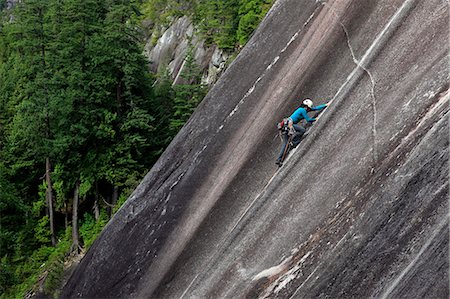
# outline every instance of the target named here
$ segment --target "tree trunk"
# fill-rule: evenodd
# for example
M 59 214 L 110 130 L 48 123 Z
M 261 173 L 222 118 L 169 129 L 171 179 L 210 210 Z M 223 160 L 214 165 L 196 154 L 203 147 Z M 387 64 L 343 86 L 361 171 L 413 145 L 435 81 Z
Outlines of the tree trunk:
M 113 190 L 112 199 L 112 203 L 111 201 L 112 206 L 115 206 L 117 204 L 118 200 L 119 189 L 116 185 Z
M 50 160 L 47 156 L 46 161 L 46 173 L 45 175 L 47 187 L 46 194 L 46 199 L 48 211 L 48 213 L 50 225 L 51 238 L 52 246 L 56 246 L 56 239 L 54 223 L 53 193 L 52 189 L 51 172 L 51 165 Z
M 110 195 L 107 195 L 105 200 L 107 213 L 109 217 L 110 218 L 111 218 L 112 212 L 111 204 L 109 203 L 111 203 L 111 199 Z
M 95 185 L 95 200 L 93 209 L 94 211 L 94 216 L 96 221 L 99 221 L 100 215 L 98 200 L 99 198 L 98 187 L 98 183 L 96 180 Z
M 98 201 L 97 196 L 94 203 L 93 211 L 94 213 L 94 217 L 97 223 L 99 221 L 100 215 L 98 203 Z
M 65 217 L 65 229 L 66 231 L 69 226 L 69 218 L 68 205 L 69 205 L 67 200 L 64 201 Z
M 119 187 L 115 186 L 114 186 L 111 200 L 110 204 L 108 208 L 109 218 L 111 218 L 113 213 L 113 207 L 117 204 L 119 191 Z
M 77 180 L 75 188 L 73 201 L 72 216 L 72 251 L 77 251 L 75 252 L 79 253 L 81 248 L 80 243 L 78 224 L 78 212 L 79 198 L 79 194 L 80 182 L 78 181 Z

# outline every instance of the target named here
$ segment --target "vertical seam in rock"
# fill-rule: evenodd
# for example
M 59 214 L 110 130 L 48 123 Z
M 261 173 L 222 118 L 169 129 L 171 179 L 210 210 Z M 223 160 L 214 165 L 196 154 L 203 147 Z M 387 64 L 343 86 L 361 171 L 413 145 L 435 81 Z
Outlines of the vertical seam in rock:
M 373 118 L 372 132 L 373 144 L 373 160 L 374 166 L 378 160 L 377 145 L 377 111 L 376 106 L 375 85 L 375 81 L 370 71 L 360 63 L 360 62 L 356 57 L 353 49 L 351 45 L 348 31 L 343 23 L 339 22 L 346 36 L 347 44 L 349 48 L 354 63 L 368 74 L 371 82 L 371 96 L 372 100 Z
M 357 59 L 350 41 L 350 37 L 347 29 L 343 22 L 339 20 L 340 18 L 331 6 L 330 12 L 335 15 L 339 23 L 343 30 L 346 37 L 346 41 L 354 63 L 365 72 L 367 73 L 371 82 L 371 92 L 370 90 L 372 100 L 371 104 L 373 112 L 373 116 L 372 135 L 373 143 L 372 150 L 373 166 L 372 171 L 374 171 L 374 168 L 378 159 L 377 146 L 377 111 L 376 107 L 375 86 L 375 81 L 372 75 L 368 69 L 361 64 L 360 60 Z M 324 3 L 327 4 L 329 3 Z
M 373 92 L 374 94 L 374 87 L 375 81 L 365 66 L 369 65 L 374 59 L 397 29 L 402 23 L 404 19 L 408 16 L 410 11 L 414 8 L 418 0 L 405 0 L 401 6 L 377 36 L 365 53 L 359 61 L 353 56 L 354 61 L 358 66 L 349 76 L 349 78 L 356 74 L 356 69 L 360 68 L 368 74 L 372 82 Z M 375 124 L 377 119 L 377 114 L 374 95 L 373 93 L 372 100 L 374 123 Z M 338 91 L 331 101 L 333 101 L 340 95 L 341 91 L 347 83 L 347 81 Z M 371 127 L 375 146 L 376 140 L 376 126 Z M 331 7 L 331 12 L 337 16 L 337 21 L 344 27 L 335 11 Z M 378 153 L 376 152 L 374 147 L 373 152 L 373 160 L 376 161 Z M 375 171 L 373 167 L 371 171 Z M 348 39 L 347 31 L 346 34 Z M 349 41 L 348 44 L 350 46 Z

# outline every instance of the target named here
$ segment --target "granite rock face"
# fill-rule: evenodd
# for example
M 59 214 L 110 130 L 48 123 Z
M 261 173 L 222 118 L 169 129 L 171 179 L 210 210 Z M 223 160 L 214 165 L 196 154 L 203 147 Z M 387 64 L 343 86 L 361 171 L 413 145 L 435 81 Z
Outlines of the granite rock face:
M 167 68 L 176 84 L 186 83 L 180 76 L 185 66 L 184 62 L 188 51 L 192 51 L 195 60 L 202 74 L 202 81 L 204 84 L 211 85 L 216 82 L 219 77 L 226 67 L 226 62 L 229 57 L 224 51 L 214 46 L 209 46 L 205 45 L 205 41 L 198 36 L 191 21 L 186 17 L 182 17 L 174 22 L 170 27 L 163 31 L 162 35 L 157 41 L 155 45 L 152 45 L 151 41 L 146 44 L 145 50 L 145 54 L 150 61 L 150 69 L 154 72 L 160 72 Z
M 92 246 L 65 287 L 61 297 L 102 298 L 370 298 L 449 298 L 449 139 L 448 2 L 441 0 L 338 0 L 334 1 L 278 0 L 250 41 L 220 79 L 150 172 Z M 290 155 L 282 169 L 273 165 L 281 144 L 274 123 L 293 112 L 303 97 L 311 97 L 317 105 L 333 100 L 311 129 L 310 134 Z
M 12 9 L 19 1 L 20 0 L 6 0 L 5 7 L 8 10 Z

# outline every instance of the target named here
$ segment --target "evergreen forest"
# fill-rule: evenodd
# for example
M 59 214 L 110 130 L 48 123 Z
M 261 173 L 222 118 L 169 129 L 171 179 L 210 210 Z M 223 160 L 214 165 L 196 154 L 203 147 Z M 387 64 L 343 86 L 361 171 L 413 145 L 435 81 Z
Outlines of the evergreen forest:
M 20 298 L 41 292 L 51 297 L 57 297 L 67 268 L 89 248 L 108 221 L 125 201 L 190 116 L 209 90 L 201 81 L 201 74 L 190 51 L 185 58 L 187 67 L 182 76 L 191 84 L 173 85 L 169 72 L 151 73 L 143 49 L 149 34 L 161 31 L 181 16 L 188 16 L 194 23 L 197 31 L 206 41 L 235 54 L 247 41 L 272 4 L 272 0 L 48 0 L 19 0 L 13 10 L 5 10 L 7 0 L 0 0 L 1 17 L 0 28 L 0 298 Z M 151 20 L 152 26 L 144 29 L 143 20 Z

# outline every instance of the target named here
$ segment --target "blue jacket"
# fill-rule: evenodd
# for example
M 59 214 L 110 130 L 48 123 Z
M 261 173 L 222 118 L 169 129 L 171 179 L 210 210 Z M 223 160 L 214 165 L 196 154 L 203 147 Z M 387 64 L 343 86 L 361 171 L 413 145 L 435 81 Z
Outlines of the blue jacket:
M 312 122 L 316 120 L 315 118 L 312 118 L 308 116 L 307 111 L 305 108 L 301 107 L 300 106 L 290 117 L 295 125 L 297 123 L 301 120 L 304 119 L 307 121 L 312 123 Z M 326 105 L 318 105 L 320 106 L 312 107 L 311 109 L 312 111 L 316 111 L 321 110 L 327 107 Z

